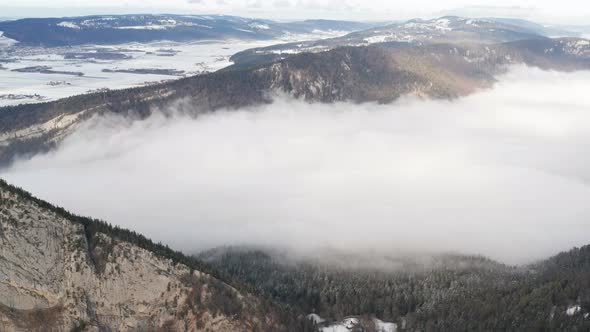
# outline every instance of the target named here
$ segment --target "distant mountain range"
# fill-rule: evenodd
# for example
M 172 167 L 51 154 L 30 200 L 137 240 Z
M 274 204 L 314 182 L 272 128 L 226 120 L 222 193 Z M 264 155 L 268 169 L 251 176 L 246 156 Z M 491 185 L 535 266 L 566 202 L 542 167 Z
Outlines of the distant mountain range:
M 370 24 L 356 22 L 324 20 L 311 20 L 286 23 L 282 23 L 269 20 L 253 19 L 231 16 L 207 15 L 110 15 L 106 16 L 95 16 L 52 18 L 31 18 L 0 22 L 0 31 L 4 31 L 4 36 L 17 41 L 24 45 L 45 46 L 61 46 L 87 44 L 114 44 L 132 42 L 148 42 L 158 40 L 183 41 L 195 40 L 236 38 L 243 39 L 270 39 L 287 34 L 293 34 L 312 33 L 317 30 L 330 31 L 341 31 L 348 32 L 368 28 Z
M 491 18 L 488 20 L 493 20 L 499 22 L 511 25 L 520 27 L 528 30 L 534 33 L 542 35 L 549 37 L 581 37 L 576 31 L 571 29 L 566 26 L 545 25 L 530 21 L 522 19 L 514 18 Z
M 233 56 L 232 60 L 237 63 L 245 63 L 280 58 L 286 55 L 304 52 L 320 52 L 343 46 L 364 46 L 378 44 L 399 47 L 408 47 L 442 43 L 463 45 L 478 44 L 494 44 L 513 41 L 542 39 L 551 37 L 558 32 L 532 22 L 523 20 L 497 19 L 476 19 L 451 16 L 428 20 L 417 19 L 399 23 L 357 31 L 341 37 L 276 45 L 243 51 Z M 568 33 L 562 30 L 561 36 L 572 36 L 576 33 Z

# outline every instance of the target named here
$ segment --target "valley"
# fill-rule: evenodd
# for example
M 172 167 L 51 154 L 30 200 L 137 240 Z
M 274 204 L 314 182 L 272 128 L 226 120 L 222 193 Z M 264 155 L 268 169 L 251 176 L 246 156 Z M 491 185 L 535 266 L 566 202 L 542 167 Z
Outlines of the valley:
M 77 3 L 75 13 L 69 0 L 58 0 L 65 16 L 0 19 L 0 332 L 416 332 L 451 331 L 590 331 L 590 158 L 584 152 L 590 137 L 590 43 L 587 26 L 572 23 L 584 5 L 556 9 L 538 1 L 545 14 L 570 13 L 545 22 L 534 7 L 529 15 L 499 15 L 522 10 L 523 6 L 478 8 L 486 15 L 456 16 L 465 9 L 436 10 L 435 5 L 349 2 L 252 1 L 172 1 L 166 4 L 125 2 L 126 9 Z M 410 15 L 403 10 L 419 5 L 430 8 L 429 15 Z M 29 9 L 43 10 L 31 0 Z M 18 9 L 1 6 L 8 14 Z
M 343 32 L 318 31 L 315 33 L 283 36 L 276 39 L 259 41 L 251 40 L 212 40 L 185 42 L 164 41 L 147 43 L 134 43 L 111 45 L 89 45 L 61 47 L 0 46 L 0 107 L 53 100 L 110 89 L 115 90 L 156 84 L 182 77 L 194 76 L 216 71 L 233 64 L 230 57 L 239 51 L 284 42 L 322 38 Z M 25 68 L 43 67 L 45 71 L 39 70 L 25 70 Z

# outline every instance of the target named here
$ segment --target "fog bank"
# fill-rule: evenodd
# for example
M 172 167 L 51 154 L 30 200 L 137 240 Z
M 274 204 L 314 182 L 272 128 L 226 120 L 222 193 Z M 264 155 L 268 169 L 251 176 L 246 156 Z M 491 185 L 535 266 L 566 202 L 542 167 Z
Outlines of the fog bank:
M 250 244 L 301 248 L 326 247 L 394 251 L 451 251 L 489 256 L 507 263 L 523 263 L 590 242 L 590 142 L 590 72 L 558 73 L 517 67 L 501 78 L 496 88 L 454 101 L 424 101 L 408 98 L 391 105 L 354 104 L 312 105 L 284 97 L 278 98 L 273 104 L 236 112 L 219 112 L 194 119 L 178 116 L 167 119 L 159 116 L 133 122 L 117 117 L 92 118 L 54 152 L 18 162 L 0 176 L 42 198 L 80 214 L 99 218 L 135 230 L 178 249 L 193 251 L 226 244 Z

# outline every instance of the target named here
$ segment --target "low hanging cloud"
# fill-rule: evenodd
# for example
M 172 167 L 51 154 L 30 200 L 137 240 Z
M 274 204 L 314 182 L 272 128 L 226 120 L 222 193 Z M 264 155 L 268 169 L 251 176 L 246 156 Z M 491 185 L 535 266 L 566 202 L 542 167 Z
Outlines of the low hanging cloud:
M 134 230 L 187 252 L 228 244 L 249 244 L 301 248 L 331 247 L 348 250 L 373 249 L 392 253 L 400 251 L 456 252 L 485 255 L 509 263 L 524 263 L 590 242 L 590 95 L 587 91 L 590 72 L 560 73 L 517 67 L 501 78 L 496 88 L 454 101 L 427 101 L 405 98 L 391 105 L 351 104 L 313 105 L 282 96 L 272 104 L 235 112 L 219 112 L 193 119 L 182 116 L 166 118 L 155 115 L 145 121 L 131 121 L 116 117 L 92 118 L 54 152 L 19 162 L 0 176 L 76 213 L 97 217 Z

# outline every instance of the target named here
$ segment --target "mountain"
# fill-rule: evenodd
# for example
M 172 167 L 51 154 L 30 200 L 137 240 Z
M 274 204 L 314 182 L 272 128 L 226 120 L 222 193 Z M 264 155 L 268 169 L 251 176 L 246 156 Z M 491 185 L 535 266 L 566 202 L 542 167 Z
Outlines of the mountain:
M 327 52 L 294 54 L 283 59 L 264 61 L 260 64 L 244 66 L 238 64 L 222 71 L 139 88 L 100 92 L 67 98 L 53 102 L 5 107 L 0 109 L 0 165 L 6 166 L 17 156 L 26 156 L 50 150 L 65 137 L 74 131 L 81 122 L 97 114 L 114 113 L 124 115 L 132 114 L 140 118 L 149 116 L 155 109 L 165 112 L 171 109 L 194 115 L 221 109 L 236 109 L 245 106 L 272 102 L 272 93 L 278 91 L 313 102 L 336 102 L 340 101 L 389 103 L 404 95 L 412 95 L 424 98 L 453 99 L 492 86 L 497 75 L 505 72 L 509 65 L 523 64 L 548 69 L 571 71 L 590 68 L 590 40 L 571 38 L 551 39 L 542 38 L 494 44 L 431 44 L 402 47 L 383 45 L 336 48 Z
M 309 317 L 323 331 L 341 330 L 370 331 L 587 331 L 590 327 L 590 246 L 585 246 L 529 266 L 511 267 L 480 257 L 453 255 L 411 256 L 379 255 L 375 253 L 355 253 L 315 252 L 309 256 L 278 250 L 254 248 L 221 248 L 201 253 L 199 257 L 228 274 L 237 282 L 248 285 L 252 293 L 270 297 L 278 302 L 290 305 Z
M 287 329 L 280 315 L 285 315 L 280 306 L 265 302 L 220 280 L 204 271 L 213 271 L 204 264 L 147 239 L 133 232 L 113 227 L 103 222 L 77 216 L 34 197 L 27 193 L 0 180 L 0 331 L 194 331 L 198 330 L 217 331 L 282 331 Z M 296 323 L 288 330 L 297 330 Z M 290 322 L 298 321 L 295 316 Z
M 507 24 L 520 27 L 528 30 L 533 33 L 549 37 L 580 37 L 579 34 L 572 30 L 558 26 L 548 25 L 541 24 L 522 19 L 512 18 L 490 18 L 490 20 L 493 20 Z
M 534 331 L 587 331 L 590 327 L 590 246 L 574 249 L 537 263 L 520 267 L 507 266 L 482 257 L 451 254 L 380 254 L 373 252 L 350 253 L 326 249 L 310 253 L 271 249 L 227 247 L 209 250 L 191 258 L 133 232 L 108 225 L 104 222 L 74 215 L 0 180 L 0 331 L 305 331 L 309 332 L 346 331 Z
M 87 44 L 115 44 L 133 42 L 148 42 L 158 40 L 180 41 L 235 38 L 244 39 L 271 39 L 287 34 L 311 33 L 316 30 L 331 31 L 352 31 L 367 28 L 369 24 L 345 21 L 313 20 L 289 23 L 281 23 L 268 20 L 246 18 L 231 16 L 205 15 L 149 15 L 122 15 L 46 18 L 30 18 L 10 21 L 0 22 L 0 31 L 4 32 L 4 36 L 17 41 L 21 44 L 37 46 L 61 46 Z
M 378 27 L 373 27 L 365 30 L 353 32 L 345 36 L 327 39 L 304 42 L 282 44 L 248 50 L 235 54 L 232 60 L 237 63 L 251 61 L 257 57 L 270 57 L 279 58 L 283 55 L 305 52 L 320 52 L 343 46 L 363 46 L 375 44 L 384 44 L 397 47 L 409 47 L 419 45 L 449 43 L 462 45 L 469 44 L 494 44 L 519 40 L 542 39 L 547 37 L 540 32 L 532 22 L 528 25 L 522 24 L 511 24 L 507 20 L 487 19 L 476 19 L 450 16 L 427 20 L 416 19 L 405 22 Z

